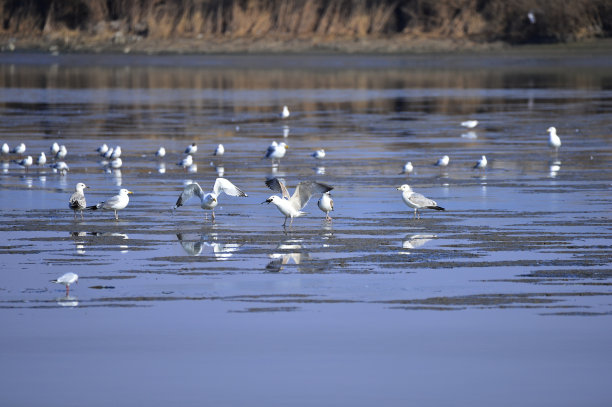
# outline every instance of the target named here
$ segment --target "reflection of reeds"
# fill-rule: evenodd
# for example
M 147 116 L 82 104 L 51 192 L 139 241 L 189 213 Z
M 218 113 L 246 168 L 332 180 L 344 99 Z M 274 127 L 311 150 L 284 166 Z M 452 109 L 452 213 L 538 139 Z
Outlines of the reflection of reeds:
M 526 42 L 561 41 L 599 36 L 609 36 L 612 32 L 612 3 L 608 0 L 573 0 L 562 4 L 557 0 L 487 0 L 334 0 L 174 0 L 168 1 L 146 0 L 64 0 L 60 1 L 38 0 L 0 0 L 0 33 L 28 35 L 45 34 L 65 37 L 87 35 L 93 38 L 111 38 L 118 33 L 123 36 L 149 37 L 155 39 L 188 38 L 258 39 L 267 38 L 279 40 L 298 38 L 321 40 L 388 36 L 397 34 L 401 38 L 441 38 L 447 39 L 500 40 L 519 43 Z M 530 22 L 527 15 L 530 11 L 535 17 L 535 23 Z

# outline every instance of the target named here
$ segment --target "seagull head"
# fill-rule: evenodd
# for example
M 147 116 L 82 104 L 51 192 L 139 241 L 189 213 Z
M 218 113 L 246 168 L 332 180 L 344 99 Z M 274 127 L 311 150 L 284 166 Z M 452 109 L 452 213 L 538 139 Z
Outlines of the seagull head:
M 398 190 L 405 192 L 412 192 L 411 187 L 407 184 L 400 185 L 402 186 L 395 188 Z
M 133 192 L 126 189 L 121 189 L 120 192 L 121 195 L 124 195 L 133 194 Z
M 547 132 L 552 134 L 556 134 L 556 128 L 553 126 L 552 126 L 548 128 L 547 131 Z

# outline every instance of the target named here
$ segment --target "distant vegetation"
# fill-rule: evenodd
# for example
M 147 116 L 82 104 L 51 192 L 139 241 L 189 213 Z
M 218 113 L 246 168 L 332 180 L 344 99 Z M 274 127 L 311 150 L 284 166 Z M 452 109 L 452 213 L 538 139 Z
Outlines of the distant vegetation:
M 123 44 L 145 40 L 171 40 L 188 38 L 203 40 L 314 40 L 320 41 L 378 39 L 458 40 L 482 43 L 500 41 L 512 44 L 567 42 L 592 38 L 612 36 L 612 0 L 358 0 L 6 0 L 0 0 L 1 37 L 61 39 L 67 43 L 74 39 Z

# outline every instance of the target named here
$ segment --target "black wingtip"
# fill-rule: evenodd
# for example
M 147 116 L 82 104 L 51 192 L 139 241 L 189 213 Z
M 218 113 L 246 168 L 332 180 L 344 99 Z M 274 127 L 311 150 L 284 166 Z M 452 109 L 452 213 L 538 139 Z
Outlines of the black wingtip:
M 100 206 L 97 204 L 98 205 L 94 205 L 86 207 L 85 209 L 90 210 L 95 210 L 99 209 Z
M 445 211 L 445 208 L 438 206 L 430 206 L 427 208 L 436 210 L 441 211 Z

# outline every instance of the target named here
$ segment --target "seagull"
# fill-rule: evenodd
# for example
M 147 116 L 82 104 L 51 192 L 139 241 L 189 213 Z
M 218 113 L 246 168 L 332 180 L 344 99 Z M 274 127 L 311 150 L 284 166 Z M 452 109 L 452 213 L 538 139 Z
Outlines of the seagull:
M 475 169 L 485 169 L 487 166 L 488 161 L 485 155 L 482 155 L 481 157 L 476 163 L 473 167 Z
M 197 147 L 196 143 L 192 143 L 192 144 L 188 146 L 185 150 L 185 154 L 192 154 L 197 152 Z
M 83 221 L 83 211 L 86 207 L 86 200 L 84 194 L 84 188 L 90 188 L 83 183 L 77 183 L 75 188 L 75 192 L 71 196 L 69 200 L 69 208 L 74 211 L 74 218 L 76 221 L 76 214 L 79 210 L 81 214 L 81 218 Z
M 25 153 L 26 149 L 26 145 L 24 143 L 20 143 L 19 145 L 14 148 L 13 148 L 11 152 L 15 154 L 21 154 Z
M 96 210 L 100 209 L 105 210 L 113 210 L 115 215 L 115 219 L 119 220 L 117 211 L 123 209 L 128 206 L 129 200 L 129 194 L 132 194 L 132 192 L 124 188 L 119 191 L 119 194 L 114 196 L 107 200 L 92 206 L 86 207 L 86 209 L 91 210 Z
M 212 219 L 214 222 L 215 216 L 214 209 L 218 204 L 218 197 L 221 192 L 231 196 L 235 196 L 246 197 L 247 195 L 240 189 L 233 184 L 228 180 L 224 178 L 217 178 L 211 192 L 207 193 L 204 192 L 198 183 L 193 183 L 187 184 L 178 199 L 173 209 L 176 209 L 181 206 L 194 195 L 196 195 L 200 198 L 201 204 L 201 208 L 207 210 L 212 210 Z
M 193 157 L 190 155 L 188 155 L 176 164 L 179 166 L 181 166 L 184 168 L 190 167 L 193 163 Z
M 561 141 L 559 137 L 556 132 L 556 128 L 554 127 L 550 127 L 546 130 L 549 134 L 549 139 L 548 143 L 550 147 L 556 149 L 554 150 L 558 150 L 561 145 Z
M 109 162 L 110 167 L 114 169 L 120 169 L 122 166 L 122 158 L 121 160 L 120 156 Z
M 59 284 L 65 285 L 66 289 L 66 296 L 68 296 L 69 292 L 69 286 L 74 283 L 78 283 L 78 278 L 79 278 L 77 274 L 70 272 L 61 276 L 55 280 L 51 280 L 51 282 Z
M 111 159 L 112 153 L 113 155 L 114 149 L 112 148 L 110 148 L 101 156 L 106 159 Z
M 479 123 L 478 120 L 469 120 L 461 122 L 461 126 L 472 129 L 473 128 L 475 128 L 478 124 Z
M 46 156 L 44 152 L 41 152 L 37 160 L 37 165 L 39 166 L 43 166 L 46 164 L 47 160 Z
M 215 156 L 223 156 L 225 151 L 223 144 L 218 144 L 218 145 L 215 150 L 213 154 Z
M 323 149 L 319 149 L 312 153 L 311 156 L 317 159 L 321 159 L 325 157 L 326 155 L 325 150 Z
M 25 168 L 26 172 L 31 165 L 32 167 L 33 161 L 33 160 L 31 156 L 27 156 L 27 157 L 20 160 L 14 160 L 15 163 Z
M 402 173 L 401 171 L 398 175 L 404 174 L 408 174 L 412 172 L 413 170 L 413 166 L 411 162 L 410 161 L 405 163 L 402 169 Z
M 108 145 L 104 143 L 104 144 L 97 148 L 96 150 L 99 154 L 103 156 L 108 150 L 110 148 L 107 146 Z
M 325 192 L 318 201 L 317 204 L 320 210 L 324 212 L 325 212 L 327 221 L 331 221 L 333 219 L 329 216 L 329 212 L 334 210 L 333 200 L 330 195 L 330 192 Z
M 285 142 L 278 143 L 275 141 L 273 141 L 268 148 L 264 157 L 264 159 L 270 159 L 274 162 L 275 159 L 279 159 L 284 157 L 289 146 Z
M 55 155 L 55 159 L 63 160 L 66 156 L 67 154 L 67 150 L 65 146 L 66 145 L 61 145 L 59 150 Z
M 445 155 L 442 157 L 434 164 L 435 166 L 444 167 L 448 166 L 450 160 L 448 155 Z
M 277 208 L 285 217 L 285 221 L 283 224 L 285 227 L 287 218 L 291 218 L 290 227 L 292 224 L 293 218 L 301 216 L 306 213 L 301 211 L 306 205 L 312 196 L 317 193 L 324 193 L 332 190 L 333 187 L 321 183 L 309 181 L 303 181 L 298 184 L 291 198 L 283 180 L 278 178 L 271 178 L 265 182 L 268 187 L 274 191 L 282 193 L 282 198 L 276 195 L 270 196 L 267 200 L 261 203 L 273 203 Z
M 282 113 L 281 111 L 280 116 L 282 119 L 286 119 L 289 118 L 290 114 L 290 112 L 288 106 L 284 105 L 283 108 Z
M 413 192 L 410 186 L 406 184 L 404 184 L 396 189 L 402 191 L 402 198 L 405 204 L 409 206 L 414 209 L 414 218 L 421 217 L 418 213 L 418 209 L 425 209 L 423 208 L 438 210 L 446 210 L 439 206 L 438 206 L 436 202 L 418 193 Z
M 2 155 L 3 154 L 8 154 L 10 151 L 10 149 L 7 143 L 4 143 L 1 148 Z
M 60 147 L 58 143 L 56 142 L 54 142 L 51 146 L 50 148 L 51 156 L 55 156 L 58 152 L 60 149 Z
M 156 153 L 155 152 L 156 157 L 161 158 L 165 157 L 166 153 L 166 149 L 162 146 L 163 147 L 159 147 L 159 148 Z
M 111 153 L 110 158 L 113 159 L 120 158 L 122 151 L 120 146 L 116 146 Z
M 65 175 L 68 170 L 69 172 L 69 168 L 67 164 L 63 161 L 59 161 L 51 165 L 50 167 L 54 169 L 55 172 L 60 172 L 61 175 Z

